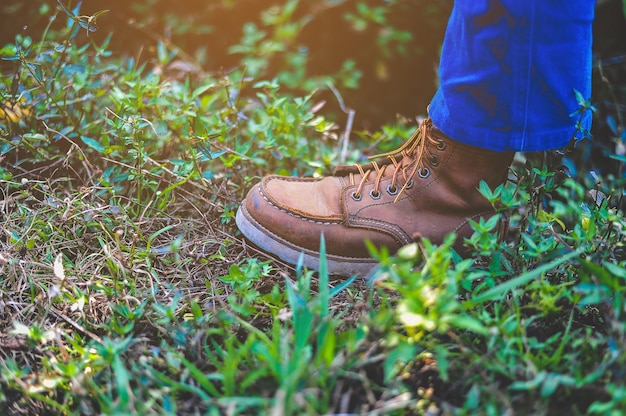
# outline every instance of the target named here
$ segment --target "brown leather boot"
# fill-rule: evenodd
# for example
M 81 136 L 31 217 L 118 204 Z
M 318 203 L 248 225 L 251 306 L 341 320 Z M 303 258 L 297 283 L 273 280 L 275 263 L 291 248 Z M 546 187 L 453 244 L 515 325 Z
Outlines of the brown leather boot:
M 324 234 L 330 273 L 343 276 L 364 275 L 377 265 L 364 244 L 367 239 L 377 247 L 386 246 L 392 254 L 404 245 L 411 243 L 416 235 L 426 237 L 438 245 L 450 231 L 457 234 L 455 249 L 462 249 L 463 239 L 472 235 L 468 220 L 493 215 L 492 205 L 476 190 L 483 179 L 492 189 L 504 181 L 514 153 L 500 153 L 470 146 L 455 142 L 433 127 L 431 119 L 426 119 L 410 139 L 399 150 L 372 157 L 384 160 L 366 165 L 340 166 L 333 176 L 322 178 L 303 178 L 272 175 L 264 177 L 260 183 L 251 189 L 237 212 L 236 222 L 243 235 L 256 245 L 289 263 L 295 264 L 304 252 L 304 266 L 313 269 L 318 269 L 320 236 Z

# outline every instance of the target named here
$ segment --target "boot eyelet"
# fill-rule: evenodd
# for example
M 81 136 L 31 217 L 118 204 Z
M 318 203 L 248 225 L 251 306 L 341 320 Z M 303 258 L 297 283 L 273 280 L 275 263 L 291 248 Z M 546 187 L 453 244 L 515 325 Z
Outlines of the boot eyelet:
M 351 198 L 356 202 L 358 202 L 362 200 L 362 194 L 358 194 L 358 196 L 356 192 L 354 192 L 351 194 Z
M 446 146 L 446 143 L 441 139 L 437 139 L 437 143 L 436 146 L 437 150 L 441 151 L 445 150 Z
M 399 191 L 398 187 L 394 185 L 393 187 L 389 184 L 386 189 L 388 194 L 392 196 L 397 195 Z
M 377 190 L 372 189 L 370 192 L 370 197 L 375 200 L 377 200 L 381 198 L 381 192 Z
M 412 189 L 414 185 L 414 181 L 412 178 L 407 184 L 405 188 L 407 190 L 411 189 L 411 187 Z
M 439 165 L 439 156 L 435 154 L 432 154 L 429 159 L 431 166 L 435 167 Z
M 430 175 L 430 170 L 426 167 L 422 168 L 420 168 L 418 169 L 418 173 L 421 178 L 428 178 Z

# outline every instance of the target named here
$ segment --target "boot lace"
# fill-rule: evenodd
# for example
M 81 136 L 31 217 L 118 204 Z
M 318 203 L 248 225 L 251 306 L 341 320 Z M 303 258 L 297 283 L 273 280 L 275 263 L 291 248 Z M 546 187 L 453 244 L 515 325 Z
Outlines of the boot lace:
M 414 182 L 413 178 L 417 174 L 422 178 L 428 178 L 431 172 L 429 167 L 424 164 L 425 157 L 433 168 L 439 164 L 439 155 L 431 151 L 431 144 L 439 151 L 445 150 L 446 144 L 441 138 L 431 136 L 432 121 L 428 117 L 407 141 L 399 148 L 389 152 L 372 156 L 368 158 L 371 162 L 365 165 L 355 164 L 349 172 L 350 184 L 355 185 L 354 175 L 358 173 L 361 177 L 357 188 L 352 194 L 352 198 L 357 201 L 361 200 L 363 188 L 370 179 L 370 175 L 375 175 L 374 186 L 369 195 L 374 199 L 381 198 L 380 184 L 387 171 L 391 168 L 392 181 L 387 187 L 387 192 L 391 195 L 396 195 L 394 202 L 397 202 L 402 193 L 413 186 Z M 399 189 L 398 184 L 401 177 L 403 184 Z M 380 163 L 374 159 L 384 159 Z

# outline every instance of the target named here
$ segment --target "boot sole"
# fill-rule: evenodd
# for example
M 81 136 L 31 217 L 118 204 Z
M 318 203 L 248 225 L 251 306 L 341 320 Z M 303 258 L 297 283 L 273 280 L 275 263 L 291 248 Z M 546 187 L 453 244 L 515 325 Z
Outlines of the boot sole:
M 249 213 L 244 205 L 240 205 L 235 218 L 237 226 L 244 236 L 251 242 L 265 251 L 276 256 L 286 262 L 295 265 L 298 263 L 302 254 L 304 259 L 303 264 L 306 268 L 319 271 L 320 253 L 296 245 L 276 235 L 257 222 Z M 346 277 L 357 276 L 365 276 L 369 273 L 377 266 L 378 262 L 372 258 L 355 258 L 326 254 L 329 274 Z

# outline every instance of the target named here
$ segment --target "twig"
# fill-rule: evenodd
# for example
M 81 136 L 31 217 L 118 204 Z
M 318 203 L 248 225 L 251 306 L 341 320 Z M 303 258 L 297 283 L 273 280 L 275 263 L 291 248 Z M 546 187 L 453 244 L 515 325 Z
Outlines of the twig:
M 340 163 L 345 163 L 347 156 L 348 147 L 350 135 L 352 130 L 355 113 L 355 109 L 347 108 L 341 95 L 337 89 L 335 88 L 333 84 L 329 82 L 328 86 L 335 96 L 337 100 L 341 110 L 348 115 L 345 129 L 341 139 L 340 147 L 341 147 L 340 159 Z
M 23 343 L 18 340 L 14 340 L 8 342 L 0 341 L 0 349 L 13 350 L 28 350 L 29 346 L 24 343 Z
M 573 252 L 574 248 L 570 245 L 562 238 L 560 234 L 555 231 L 553 226 L 551 223 L 548 228 L 548 229 L 553 237 L 566 248 L 569 252 Z
M 102 343 L 102 338 L 82 326 L 65 315 L 60 311 L 55 308 L 51 308 L 50 312 L 51 311 L 54 315 L 63 320 L 82 333 L 88 336 L 97 342 Z
M 354 118 L 355 114 L 355 110 L 349 108 L 348 119 L 346 125 L 342 142 L 342 148 L 340 156 L 340 162 L 344 164 L 347 156 L 349 139 L 352 128 Z

